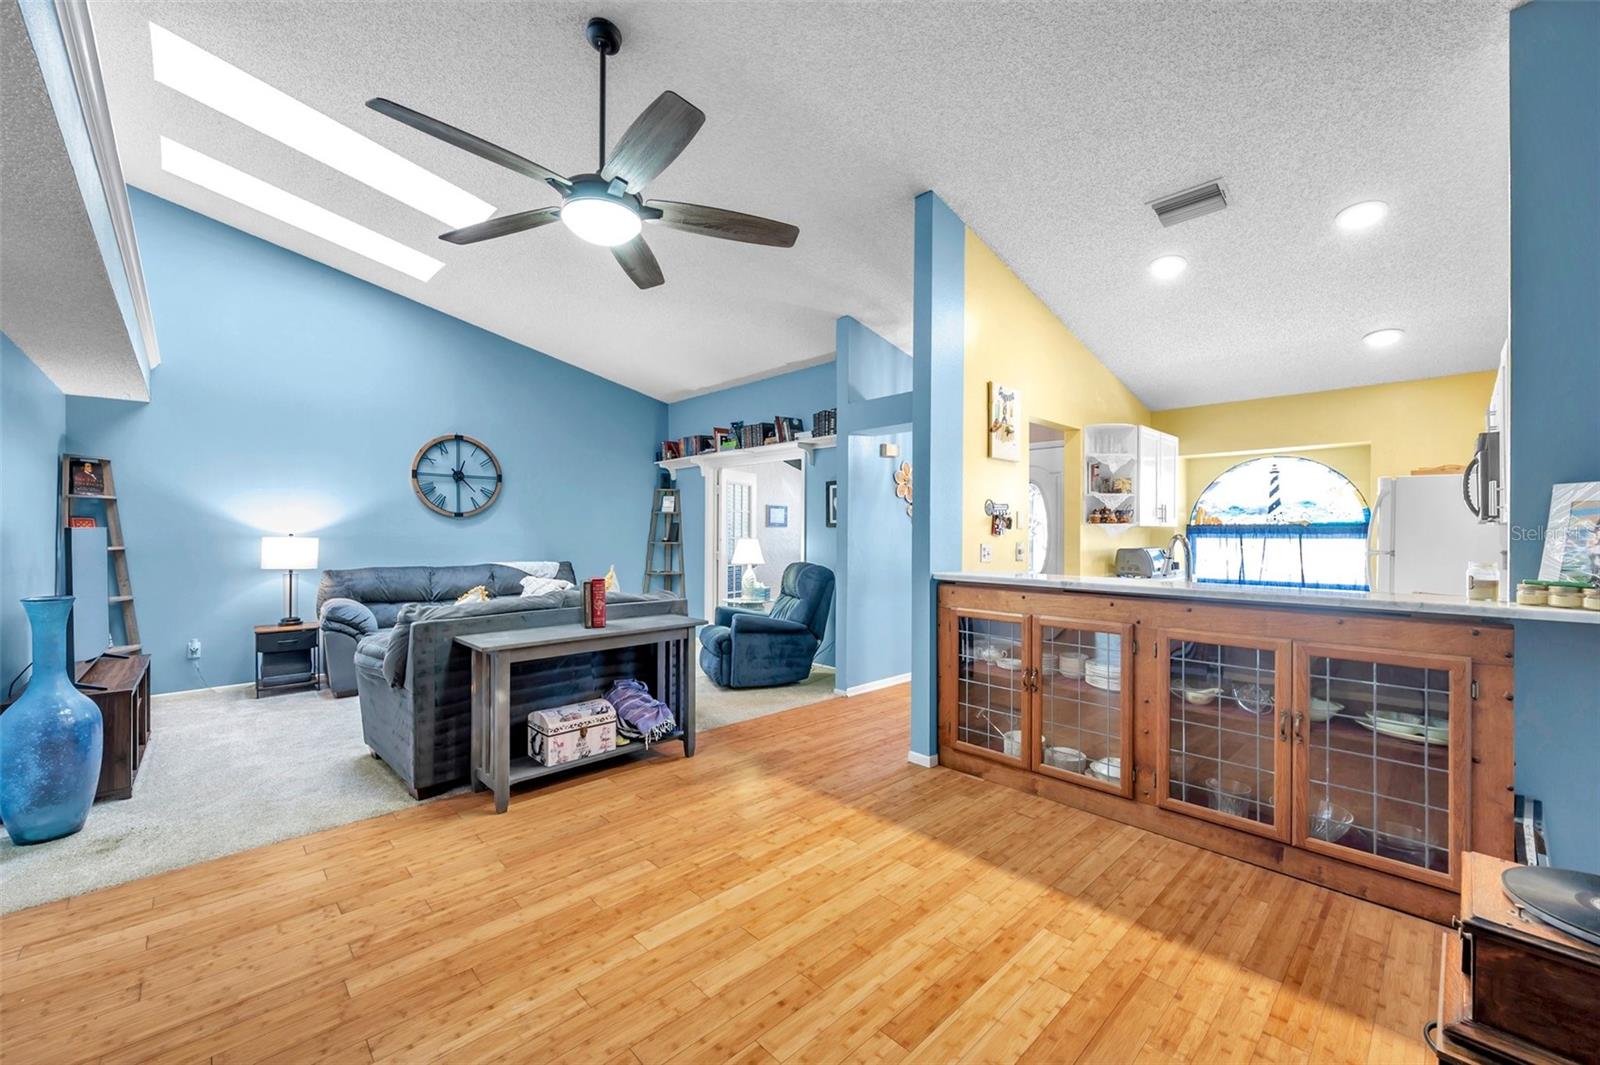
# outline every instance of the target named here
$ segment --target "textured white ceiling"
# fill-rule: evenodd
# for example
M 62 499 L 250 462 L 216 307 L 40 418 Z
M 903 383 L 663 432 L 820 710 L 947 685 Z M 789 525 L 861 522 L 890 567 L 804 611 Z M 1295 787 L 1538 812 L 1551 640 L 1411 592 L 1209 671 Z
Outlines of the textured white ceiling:
M 1159 408 L 1492 368 L 1505 335 L 1508 279 L 1506 0 L 1374 3 L 608 3 L 341 3 L 97 0 L 92 7 L 123 165 L 132 184 L 665 400 L 819 360 L 832 351 L 834 318 L 847 313 L 910 347 L 913 196 L 933 187 L 1142 400 Z M 594 167 L 596 62 L 580 27 L 595 12 L 618 21 L 626 43 L 610 66 L 612 138 L 661 90 L 673 88 L 709 115 L 698 138 L 646 195 L 729 207 L 797 223 L 801 239 L 792 251 L 743 246 L 660 229 L 647 232 L 668 279 L 658 290 L 636 291 L 607 254 L 554 227 L 468 248 L 443 244 L 435 221 L 152 82 L 146 23 L 153 20 L 481 196 L 504 213 L 553 202 L 548 190 L 364 109 L 365 98 L 383 94 L 569 173 Z M 419 283 L 163 174 L 156 153 L 162 133 L 446 261 L 432 282 Z M 1145 201 L 1220 176 L 1232 199 L 1227 211 L 1164 231 Z M 1331 225 L 1337 209 L 1368 197 L 1389 201 L 1392 214 L 1379 230 L 1349 238 Z M 1156 284 L 1145 267 L 1166 252 L 1187 256 L 1191 269 L 1176 283 Z M 1359 337 L 1386 325 L 1408 331 L 1402 347 L 1370 353 Z

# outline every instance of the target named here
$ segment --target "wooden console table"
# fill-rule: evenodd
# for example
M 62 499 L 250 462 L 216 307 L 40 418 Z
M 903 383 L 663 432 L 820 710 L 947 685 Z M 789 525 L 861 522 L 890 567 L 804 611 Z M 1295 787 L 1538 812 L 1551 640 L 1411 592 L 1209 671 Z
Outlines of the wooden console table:
M 83 691 L 101 711 L 103 722 L 103 753 L 95 800 L 131 798 L 135 778 L 150 737 L 150 656 L 132 655 L 125 658 L 102 657 L 87 667 L 77 666 L 77 682 L 98 689 Z
M 511 667 L 518 663 L 649 645 L 656 647 L 656 668 L 652 694 L 666 702 L 677 719 L 679 729 L 659 742 L 681 738 L 686 756 L 693 756 L 695 747 L 693 632 L 705 620 L 681 615 L 655 615 L 615 619 L 602 629 L 573 624 L 458 636 L 455 642 L 469 649 L 472 655 L 470 774 L 474 790 L 493 790 L 497 814 L 508 810 L 510 786 L 546 775 L 643 752 L 648 748 L 638 742 L 560 766 L 545 766 L 526 754 L 513 757 L 511 727 Z

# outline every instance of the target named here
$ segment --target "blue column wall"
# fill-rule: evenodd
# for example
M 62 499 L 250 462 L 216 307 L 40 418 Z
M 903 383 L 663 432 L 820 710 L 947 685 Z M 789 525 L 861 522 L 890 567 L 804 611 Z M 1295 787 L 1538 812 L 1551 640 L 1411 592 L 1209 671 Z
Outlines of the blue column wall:
M 931 191 L 918 195 L 915 206 L 913 392 L 914 496 L 916 503 L 912 542 L 913 634 L 911 753 L 926 760 L 937 756 L 937 679 L 934 654 L 936 627 L 934 572 L 961 568 L 960 513 L 963 472 L 962 441 L 962 399 L 965 316 L 965 224 Z
M 1553 483 L 1600 480 L 1600 4 L 1536 1 L 1510 12 L 1511 264 L 1511 568 L 1515 579 L 1536 576 Z M 1543 801 L 1551 860 L 1559 866 L 1600 871 L 1600 627 L 1527 622 L 1516 626 L 1516 746 L 1518 791 Z

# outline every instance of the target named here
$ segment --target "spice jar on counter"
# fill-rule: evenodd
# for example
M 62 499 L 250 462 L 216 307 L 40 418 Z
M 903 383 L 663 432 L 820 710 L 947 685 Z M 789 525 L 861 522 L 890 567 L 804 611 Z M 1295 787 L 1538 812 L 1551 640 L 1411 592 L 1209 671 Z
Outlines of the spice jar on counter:
M 1495 601 L 1499 600 L 1500 576 L 1498 567 L 1494 563 L 1480 562 L 1469 562 L 1466 572 L 1466 596 L 1468 600 L 1483 601 Z

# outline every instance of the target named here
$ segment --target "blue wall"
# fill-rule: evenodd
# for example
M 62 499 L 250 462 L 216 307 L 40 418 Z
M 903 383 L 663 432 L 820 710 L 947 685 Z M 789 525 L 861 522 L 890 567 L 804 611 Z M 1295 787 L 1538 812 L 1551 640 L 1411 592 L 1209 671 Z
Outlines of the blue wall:
M 211 685 L 253 678 L 252 626 L 277 619 L 281 611 L 281 575 L 259 570 L 259 536 L 290 532 L 321 537 L 321 567 L 569 558 L 582 576 L 600 575 L 613 563 L 625 589 L 639 586 L 655 467 L 650 462 L 667 417 L 664 404 L 150 195 L 129 190 L 163 354 L 149 405 L 74 398 L 67 400 L 68 437 L 73 448 L 114 460 L 139 620 L 157 691 L 189 689 L 201 682 L 183 654 L 189 636 L 204 641 L 200 668 Z M 418 447 L 432 436 L 456 432 L 477 436 L 497 453 L 506 475 L 502 498 L 483 516 L 458 521 L 432 513 L 413 495 L 408 469 Z M 301 577 L 302 617 L 310 614 L 317 576 Z
M 61 392 L 8 337 L 0 333 L 0 545 L 0 702 L 5 698 L 4 688 L 28 664 L 31 654 L 28 624 L 18 599 L 28 596 L 49 595 L 55 593 L 59 462 L 66 430 L 66 402 Z
M 913 639 L 911 753 L 926 760 L 937 756 L 937 679 L 934 653 L 936 628 L 934 572 L 959 570 L 961 563 L 960 516 L 963 470 L 961 425 L 965 327 L 965 225 L 934 192 L 920 194 L 915 201 L 913 396 L 915 514 L 912 551 Z
M 1600 480 L 1600 285 L 1600 4 L 1536 1 L 1510 13 L 1511 291 L 1512 575 L 1518 579 L 1536 576 L 1552 483 Z M 1554 624 L 1516 625 L 1517 790 L 1544 801 L 1549 847 L 1554 864 L 1600 872 L 1600 777 L 1595 768 L 1600 738 L 1600 627 Z
M 810 431 L 814 412 L 835 407 L 835 363 L 827 363 L 669 404 L 662 438 L 671 439 L 697 434 L 709 434 L 713 426 L 727 426 L 732 421 L 767 421 L 779 415 L 801 418 Z M 704 600 L 704 530 L 705 479 L 698 470 L 679 471 L 676 481 L 683 509 L 683 534 L 685 580 L 691 612 L 709 618 Z M 837 529 L 825 525 L 825 482 L 839 478 L 839 462 L 837 449 L 814 450 L 806 479 L 806 560 L 837 570 Z M 817 661 L 826 665 L 834 664 L 834 624 L 837 608 Z
M 843 549 L 838 572 L 843 591 L 836 630 L 838 686 L 845 691 L 908 674 L 911 669 L 911 554 L 912 520 L 894 490 L 894 473 L 902 462 L 912 461 L 911 404 L 912 360 L 906 353 L 853 318 L 843 316 L 836 325 L 838 424 L 845 466 L 839 493 Z M 879 451 L 884 443 L 900 448 L 899 458 L 884 458 Z

